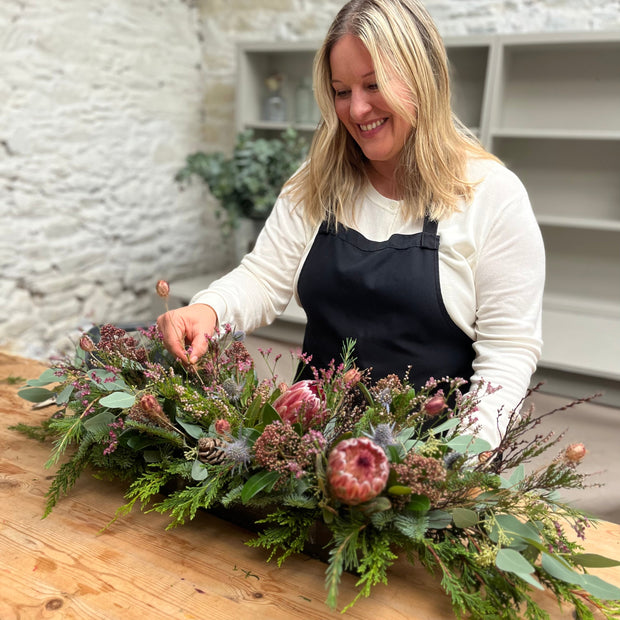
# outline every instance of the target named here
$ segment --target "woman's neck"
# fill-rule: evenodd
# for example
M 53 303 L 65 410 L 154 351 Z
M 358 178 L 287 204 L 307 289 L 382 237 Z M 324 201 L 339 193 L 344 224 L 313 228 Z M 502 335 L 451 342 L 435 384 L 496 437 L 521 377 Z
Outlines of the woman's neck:
M 378 193 L 385 197 L 394 200 L 399 200 L 401 197 L 396 178 L 395 172 L 392 166 L 386 167 L 382 169 L 375 164 L 367 164 L 366 172 L 368 179 Z

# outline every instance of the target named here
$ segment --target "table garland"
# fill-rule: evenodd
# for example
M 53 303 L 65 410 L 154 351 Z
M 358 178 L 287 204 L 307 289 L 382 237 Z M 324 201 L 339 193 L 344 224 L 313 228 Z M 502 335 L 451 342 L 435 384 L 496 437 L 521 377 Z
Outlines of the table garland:
M 358 593 L 345 610 L 379 583 L 387 583 L 389 566 L 401 555 L 437 574 L 458 618 L 548 618 L 532 596 L 532 590 L 548 588 L 558 600 L 574 606 L 578 618 L 594 618 L 594 608 L 610 619 L 620 613 L 620 589 L 589 573 L 587 568 L 617 566 L 620 562 L 583 551 L 580 541 L 595 520 L 560 499 L 559 489 L 585 488 L 587 476 L 578 470 L 586 448 L 581 444 L 559 446 L 563 436 L 532 434 L 544 414 L 506 412 L 510 422 L 498 448 L 477 437 L 476 408 L 493 387 L 484 383 L 466 392 L 462 378 L 431 379 L 419 390 L 393 374 L 375 381 L 355 367 L 354 341 L 344 342 L 341 361 L 321 370 L 312 368 L 314 379 L 284 384 L 275 373 L 278 357 L 261 350 L 272 371 L 272 378 L 259 381 L 242 335 L 226 325 L 210 339 L 208 351 L 195 365 L 183 366 L 166 351 L 156 327 L 130 332 L 109 324 L 82 336 L 74 358 L 57 361 L 18 392 L 22 398 L 38 404 L 52 397 L 57 409 L 41 426 L 18 425 L 18 430 L 54 443 L 47 467 L 57 466 L 63 454 L 71 455 L 57 470 L 47 494 L 46 516 L 86 470 L 131 483 L 115 519 L 129 512 L 136 505 L 170 515 L 170 528 L 193 518 L 200 509 L 255 507 L 263 514 L 250 546 L 266 548 L 280 565 L 292 554 L 304 551 L 318 523 L 327 534 L 325 580 L 328 606 L 337 608 L 339 582 L 344 571 L 356 573 Z M 555 454 L 544 466 L 524 467 L 553 447 Z M 157 290 L 165 296 L 168 290 L 160 280 Z M 299 354 L 301 365 L 312 361 Z

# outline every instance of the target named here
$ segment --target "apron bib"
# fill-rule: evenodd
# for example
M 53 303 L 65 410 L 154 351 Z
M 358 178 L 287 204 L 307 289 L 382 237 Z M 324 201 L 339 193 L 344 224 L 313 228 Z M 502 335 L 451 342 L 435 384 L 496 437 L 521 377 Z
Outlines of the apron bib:
M 311 365 L 317 368 L 326 368 L 332 359 L 339 365 L 344 339 L 355 338 L 356 365 L 361 369 L 372 368 L 371 377 L 376 380 L 392 373 L 402 378 L 410 366 L 409 380 L 419 389 L 429 378 L 460 377 L 470 380 L 474 355 L 472 341 L 449 317 L 442 299 L 439 278 L 437 223 L 425 218 L 423 232 L 411 235 L 397 234 L 382 242 L 371 241 L 355 230 L 340 226 L 337 231 L 324 222 L 319 229 L 299 276 L 298 293 L 307 317 L 303 352 L 312 355 Z M 312 377 L 306 366 L 306 378 Z

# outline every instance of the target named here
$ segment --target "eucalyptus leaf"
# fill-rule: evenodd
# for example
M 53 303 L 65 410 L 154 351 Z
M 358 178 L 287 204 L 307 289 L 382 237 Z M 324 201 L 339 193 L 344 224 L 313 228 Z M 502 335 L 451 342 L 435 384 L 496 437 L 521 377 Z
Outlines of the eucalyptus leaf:
M 204 480 L 208 477 L 209 473 L 208 469 L 204 465 L 200 460 L 197 459 L 193 462 L 191 472 L 191 476 L 193 480 L 200 481 Z
M 37 403 L 43 402 L 51 398 L 55 398 L 56 394 L 52 391 L 42 387 L 26 387 L 21 389 L 16 393 L 21 398 L 30 402 Z
M 103 398 L 98 402 L 102 405 L 110 408 L 127 409 L 135 404 L 135 395 L 125 392 L 113 392 Z
M 206 434 L 204 430 L 201 426 L 196 424 L 187 422 L 177 418 L 176 422 L 189 434 L 191 438 L 197 439 Z
M 83 425 L 86 431 L 92 434 L 96 434 L 102 431 L 106 428 L 113 422 L 116 420 L 116 416 L 111 412 L 106 410 L 91 417 L 88 417 L 84 420 Z
M 534 568 L 522 555 L 513 549 L 508 549 L 504 548 L 499 550 L 496 557 L 496 566 L 501 570 L 512 573 L 516 575 L 534 587 L 540 590 L 544 590 L 543 586 L 533 577 Z
M 473 510 L 460 507 L 457 507 L 452 510 L 452 515 L 455 526 L 463 529 L 474 526 L 480 521 L 479 516 L 477 512 Z
M 88 372 L 88 377 L 102 390 L 111 392 L 118 391 L 124 391 L 129 388 L 123 379 L 114 373 L 100 368 L 96 369 L 93 369 Z
M 500 488 L 508 489 L 518 485 L 525 477 L 525 472 L 523 464 L 520 464 L 512 473 L 510 477 L 507 479 L 500 477 L 501 482 L 500 484 Z
M 491 450 L 491 446 L 489 442 L 483 439 L 469 435 L 459 435 L 454 437 L 447 442 L 448 447 L 449 447 L 457 452 L 471 454 L 479 454 Z
M 271 491 L 276 482 L 278 481 L 281 475 L 279 472 L 275 471 L 264 470 L 255 474 L 247 480 L 243 487 L 241 494 L 241 499 L 243 503 L 246 503 L 256 495 L 264 490 L 268 492 Z
M 602 568 L 620 566 L 620 561 L 605 557 L 598 554 L 590 553 L 579 553 L 571 556 L 573 561 L 581 566 L 588 568 Z
M 606 600 L 620 601 L 620 588 L 606 582 L 602 579 L 594 575 L 584 574 L 582 577 L 580 585 L 588 592 L 595 597 Z
M 450 418 L 441 424 L 429 430 L 429 434 L 436 435 L 452 429 L 459 425 L 461 419 L 457 418 Z
M 69 400 L 74 390 L 74 386 L 71 384 L 67 384 L 60 393 L 56 396 L 56 405 L 63 405 L 69 402 Z
M 513 543 L 510 546 L 514 548 L 523 547 L 530 544 L 530 540 L 540 542 L 540 534 L 537 528 L 530 522 L 524 523 L 512 515 L 506 514 L 500 514 L 495 517 L 495 522 L 489 532 L 489 536 L 493 542 L 497 543 L 499 540 L 499 533 L 500 529 L 506 536 L 513 539 Z
M 26 385 L 30 387 L 40 387 L 61 381 L 63 380 L 63 376 L 56 376 L 56 370 L 51 368 L 47 368 L 37 379 L 31 379 L 26 382 Z
M 558 559 L 547 552 L 542 554 L 541 567 L 548 573 L 555 578 L 570 584 L 581 585 L 583 575 L 575 571 L 565 562 Z
M 452 523 L 452 515 L 446 511 L 438 510 L 432 510 L 427 513 L 428 523 L 428 529 L 443 529 L 450 526 Z

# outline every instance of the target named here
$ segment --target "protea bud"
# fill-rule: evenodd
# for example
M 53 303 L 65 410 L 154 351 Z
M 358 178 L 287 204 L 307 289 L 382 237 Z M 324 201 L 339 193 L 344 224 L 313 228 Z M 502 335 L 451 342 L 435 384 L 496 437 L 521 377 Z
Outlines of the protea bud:
M 573 443 L 568 446 L 565 450 L 564 457 L 567 462 L 574 463 L 579 463 L 586 455 L 587 451 L 583 443 Z
M 347 386 L 351 386 L 356 384 L 361 380 L 362 374 L 360 370 L 354 367 L 352 367 L 343 374 L 343 379 Z
M 95 345 L 91 338 L 86 334 L 85 334 L 80 337 L 79 345 L 82 350 L 86 352 L 91 352 L 95 350 Z
M 140 399 L 139 404 L 142 410 L 146 413 L 156 417 L 164 416 L 163 408 L 155 396 L 151 394 L 144 394 Z
M 167 281 L 163 280 L 158 280 L 156 287 L 156 291 L 159 296 L 163 298 L 167 298 L 170 293 L 170 287 Z
M 231 429 L 231 426 L 229 421 L 225 419 L 219 419 L 215 421 L 215 430 L 218 435 L 224 435 L 229 433 Z
M 289 388 L 274 401 L 273 406 L 280 416 L 283 421 L 293 424 L 299 422 L 306 428 L 321 421 L 322 417 L 323 409 L 321 401 L 318 396 L 316 382 L 311 380 L 303 380 L 294 384 Z
M 437 395 L 430 398 L 424 405 L 424 410 L 427 416 L 431 417 L 435 417 L 439 415 L 447 406 L 445 399 L 442 395 Z
M 361 437 L 344 440 L 337 444 L 329 455 L 327 473 L 329 483 L 333 496 L 342 502 L 349 505 L 356 505 L 370 500 L 377 496 L 385 487 L 390 472 L 388 460 L 383 450 L 368 438 Z

